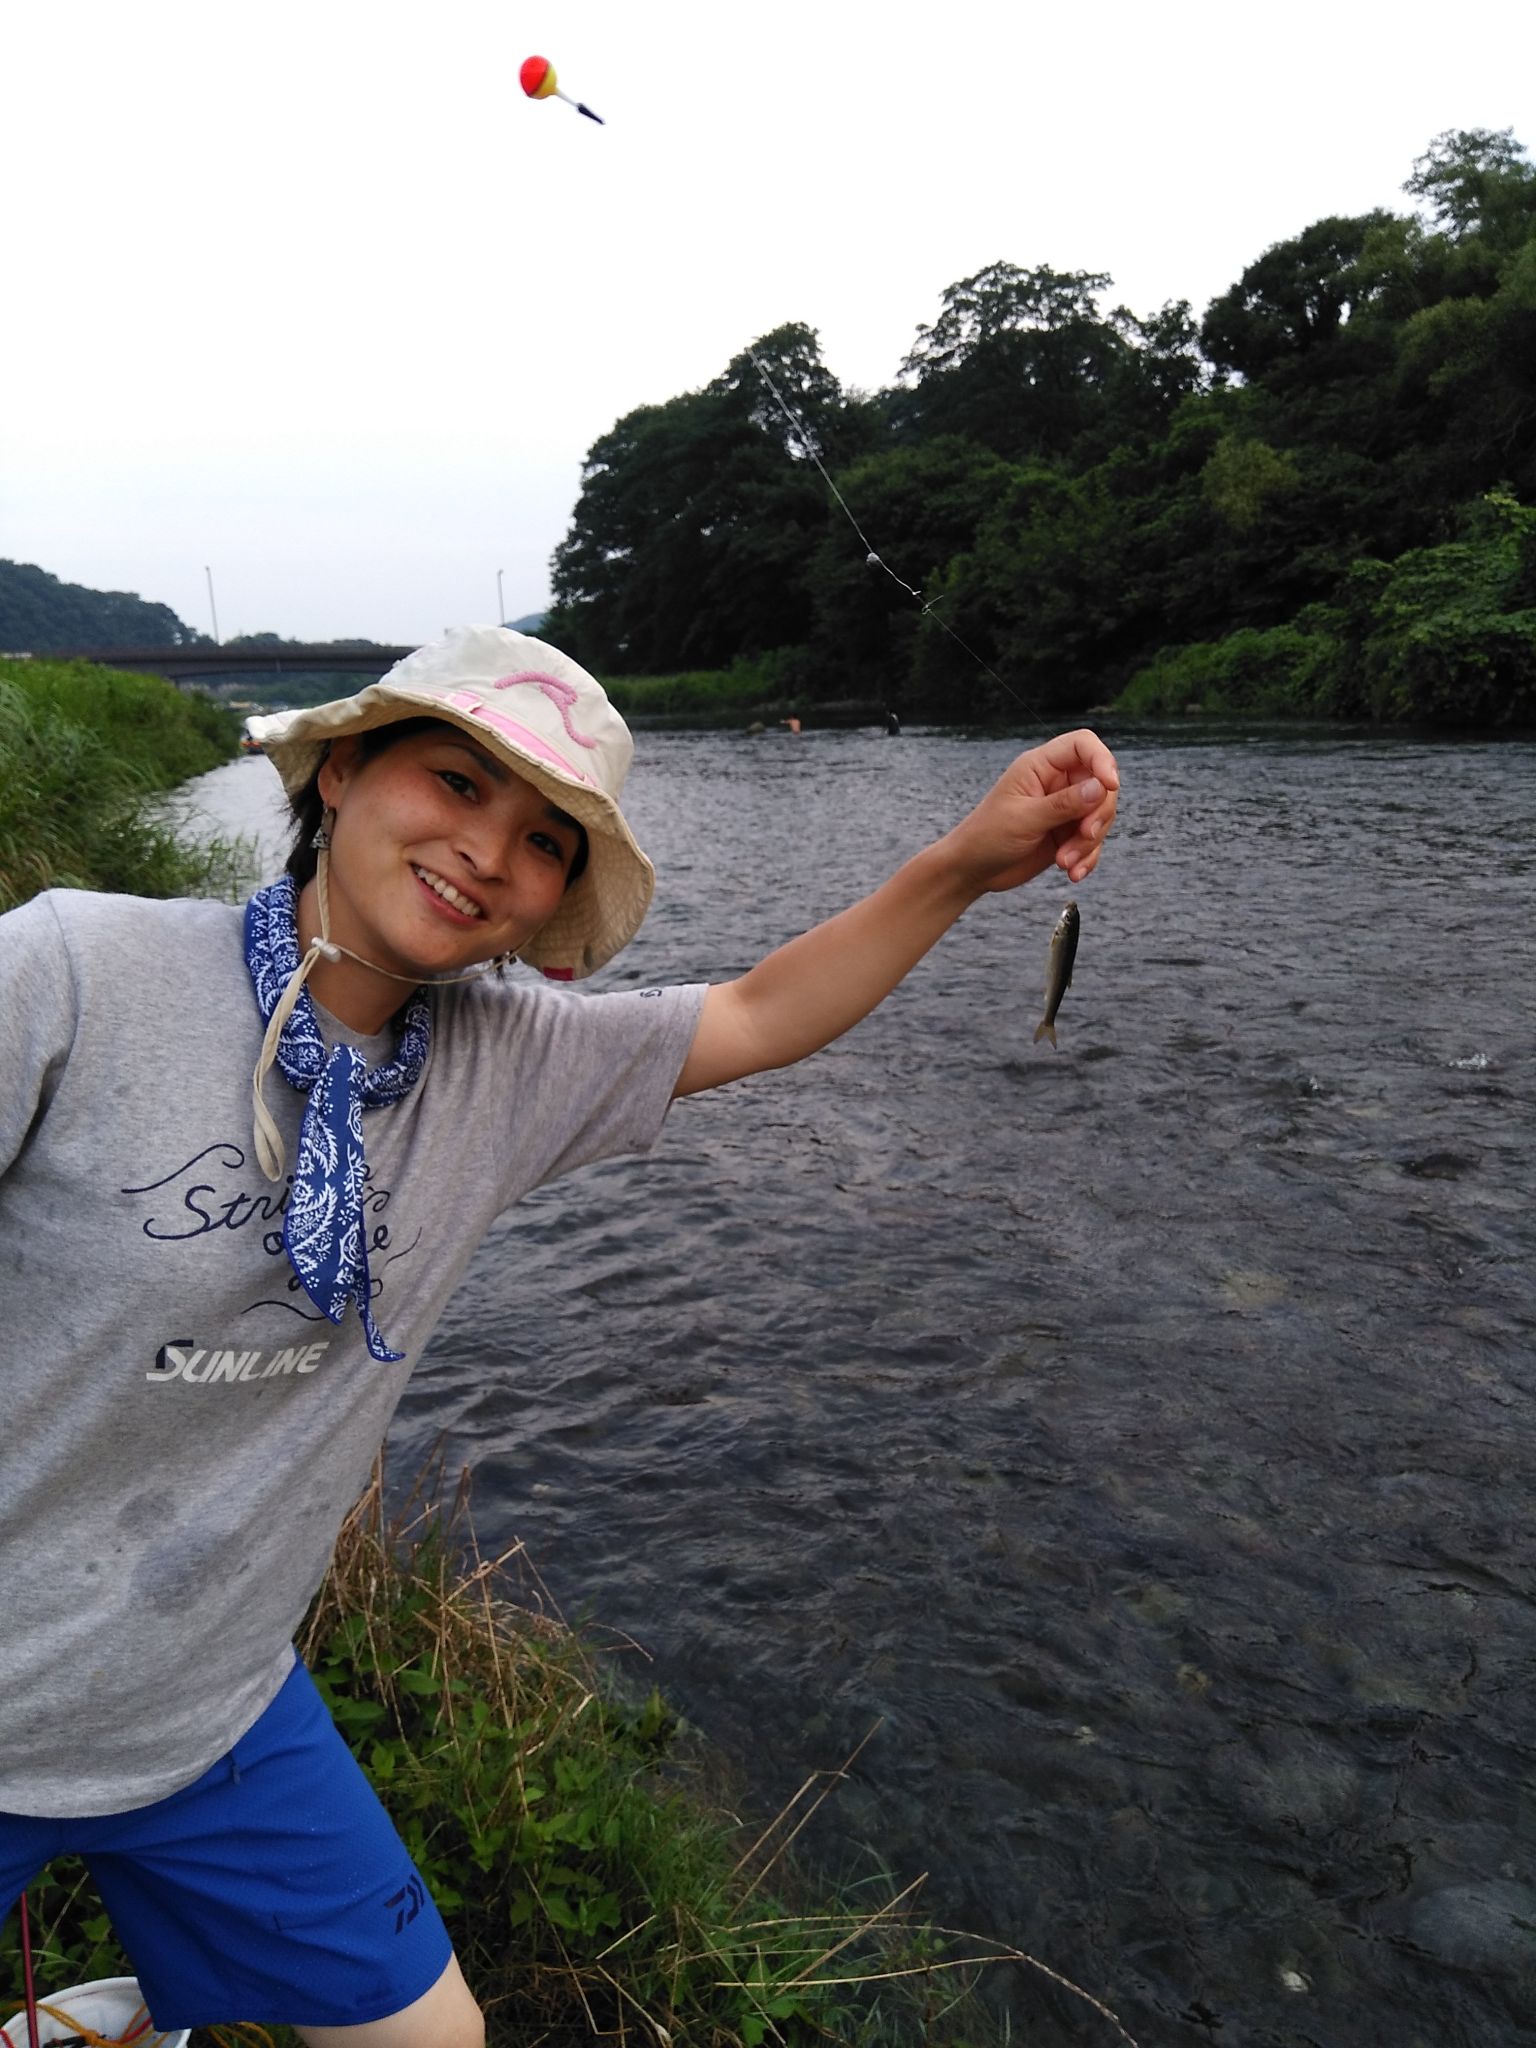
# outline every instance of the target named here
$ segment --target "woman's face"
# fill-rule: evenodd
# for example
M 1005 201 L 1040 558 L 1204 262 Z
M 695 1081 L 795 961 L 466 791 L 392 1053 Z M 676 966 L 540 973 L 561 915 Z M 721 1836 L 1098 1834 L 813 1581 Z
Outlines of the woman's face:
M 542 793 L 460 730 L 446 726 L 406 737 L 369 760 L 361 760 L 354 740 L 337 740 L 320 772 L 320 792 L 334 812 L 328 886 L 332 937 L 365 957 L 403 974 L 442 975 L 520 948 L 560 905 L 582 829 Z

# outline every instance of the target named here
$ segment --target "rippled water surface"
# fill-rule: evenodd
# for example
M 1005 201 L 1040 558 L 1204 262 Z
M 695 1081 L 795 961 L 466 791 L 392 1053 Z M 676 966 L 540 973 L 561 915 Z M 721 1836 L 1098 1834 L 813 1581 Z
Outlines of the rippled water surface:
M 1028 1948 L 1106 1999 L 1141 2043 L 1423 2048 L 1515 2042 L 1536 2027 L 1536 1053 L 1536 747 L 1331 737 L 1124 733 L 1122 820 L 1100 873 L 1079 891 L 1084 935 L 1055 1053 L 1031 1043 L 1061 888 L 1050 879 L 978 907 L 878 1014 L 811 1064 L 679 1105 L 653 1158 L 597 1168 L 532 1198 L 485 1244 L 399 1414 L 400 1470 L 446 1430 L 452 1458 L 472 1461 L 482 1536 L 525 1539 L 559 1600 L 637 1638 L 681 1708 L 743 1763 L 765 1808 L 883 1724 L 828 1807 L 823 1857 L 928 1879 L 928 1911 Z M 1019 744 L 1005 737 L 642 734 L 629 809 L 661 877 L 651 921 L 598 985 L 728 976 L 875 881 L 972 802 Z M 993 1983 L 1031 2044 L 1112 2041 L 1107 2024 L 1030 1974 Z M 241 761 L 202 783 L 203 802 L 246 823 L 275 786 L 266 764 Z

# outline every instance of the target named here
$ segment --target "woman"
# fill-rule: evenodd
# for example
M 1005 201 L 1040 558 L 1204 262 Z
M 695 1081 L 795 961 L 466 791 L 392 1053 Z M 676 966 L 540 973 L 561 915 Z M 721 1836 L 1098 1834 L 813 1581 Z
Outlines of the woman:
M 46 1861 L 69 1850 L 85 1855 L 161 2029 L 238 2019 L 290 2024 L 318 2048 L 473 2048 L 484 2030 L 436 1909 L 290 1648 L 343 1516 L 364 1484 L 404 1382 L 492 1219 L 530 1189 L 591 1160 L 652 1146 L 672 1099 L 805 1057 L 864 1017 L 980 893 L 1017 886 L 1054 864 L 1079 882 L 1095 868 L 1118 800 L 1114 757 L 1090 732 L 1067 735 L 1020 757 L 969 816 L 866 899 L 727 983 L 574 997 L 500 971 L 513 957 L 560 981 L 590 975 L 636 933 L 654 878 L 619 809 L 631 739 L 594 679 L 551 647 L 499 628 L 473 628 L 421 649 L 352 699 L 254 722 L 300 821 L 289 872 L 238 909 L 53 891 L 0 919 L 0 1228 L 8 1275 L 0 1402 L 0 1555 L 10 1620 L 0 1711 L 0 1916 Z

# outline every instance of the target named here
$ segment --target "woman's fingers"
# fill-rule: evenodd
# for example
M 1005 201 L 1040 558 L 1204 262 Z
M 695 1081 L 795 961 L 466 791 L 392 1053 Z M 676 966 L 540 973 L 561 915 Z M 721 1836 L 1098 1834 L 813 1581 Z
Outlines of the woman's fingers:
M 1055 862 L 1074 882 L 1084 879 L 1097 866 L 1105 838 L 1114 822 L 1117 806 L 1117 791 L 1108 789 L 1104 798 L 1091 812 L 1078 820 L 1075 826 L 1065 830 L 1057 846 Z
M 1112 751 L 1091 729 L 1084 728 L 1056 736 L 1034 751 L 1052 770 L 1069 780 L 1081 781 L 1090 775 L 1098 777 L 1111 792 L 1119 787 L 1118 766 Z

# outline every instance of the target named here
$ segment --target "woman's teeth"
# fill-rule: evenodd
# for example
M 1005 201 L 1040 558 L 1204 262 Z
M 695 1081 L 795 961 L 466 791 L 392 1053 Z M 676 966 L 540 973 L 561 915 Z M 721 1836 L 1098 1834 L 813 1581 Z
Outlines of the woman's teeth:
M 484 914 L 479 905 L 463 895 L 443 878 L 428 870 L 413 864 L 413 873 L 452 907 L 466 915 L 478 917 Z

